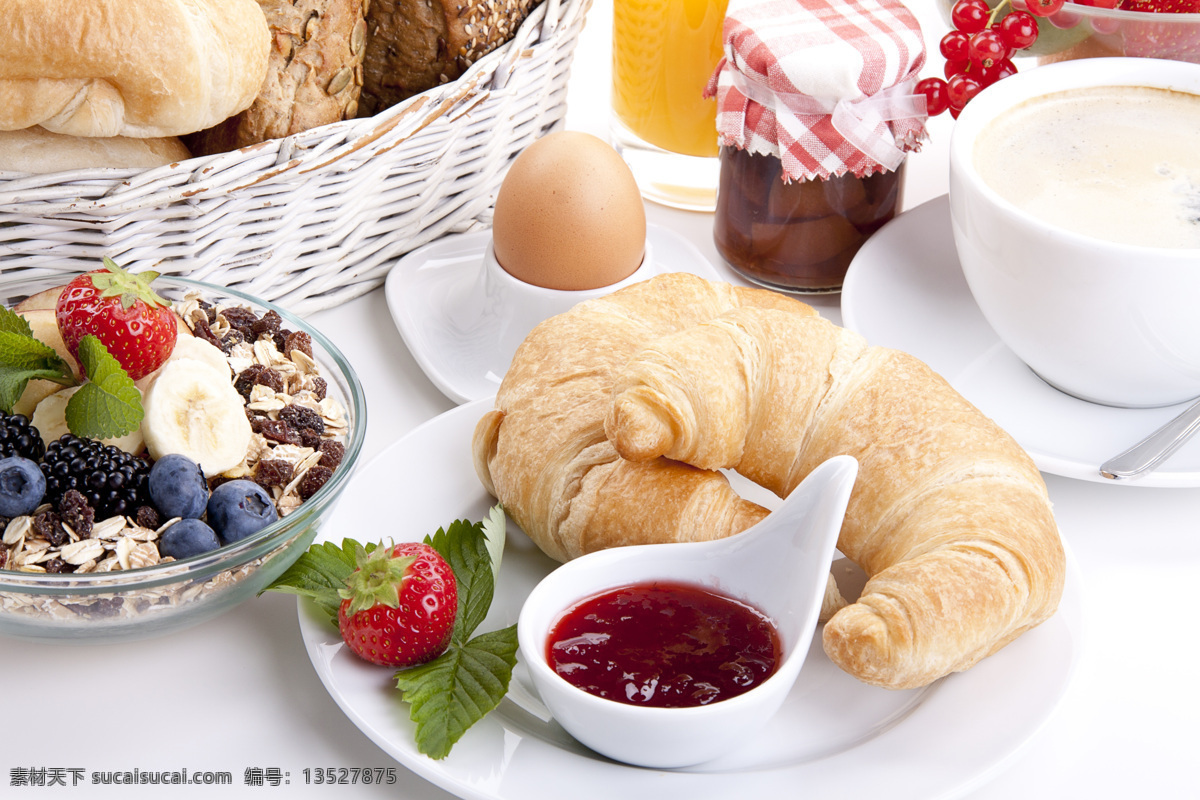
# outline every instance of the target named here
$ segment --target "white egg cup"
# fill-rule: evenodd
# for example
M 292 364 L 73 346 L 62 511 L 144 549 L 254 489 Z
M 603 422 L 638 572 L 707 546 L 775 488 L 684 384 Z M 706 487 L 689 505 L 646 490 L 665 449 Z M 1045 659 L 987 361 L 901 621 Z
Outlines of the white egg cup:
M 641 263 L 629 276 L 613 284 L 586 290 L 564 290 L 545 288 L 520 280 L 505 270 L 496 257 L 493 242 L 489 241 L 484 257 L 481 293 L 484 306 L 504 321 L 498 327 L 500 349 L 511 355 L 526 337 L 540 322 L 569 310 L 579 303 L 605 296 L 613 292 L 656 275 L 653 245 L 648 236 Z
M 567 732 L 594 751 L 624 763 L 655 768 L 675 768 L 699 764 L 735 750 L 778 710 L 794 684 L 806 658 L 817 623 L 827 579 L 843 517 L 858 470 L 856 459 L 838 455 L 819 466 L 767 518 L 743 533 L 718 541 L 618 547 L 586 555 L 558 567 L 536 586 L 526 600 L 518 620 L 519 652 L 545 705 Z M 564 680 L 547 662 L 547 639 L 558 619 L 580 601 L 612 589 L 655 579 L 699 585 L 754 605 L 774 622 L 782 642 L 783 659 L 772 676 L 743 694 L 704 706 L 677 709 L 636 706 L 594 696 Z
M 1064 392 L 1090 402 L 1122 407 L 1150 407 L 1174 404 L 1200 396 L 1200 315 L 1195 307 L 1200 294 L 1200 249 L 1146 247 L 1106 241 L 1049 225 L 1000 196 L 985 183 L 972 162 L 976 137 L 996 118 L 1020 103 L 1054 92 L 1098 86 L 1147 86 L 1200 94 L 1200 65 L 1171 60 L 1136 58 L 1091 58 L 1057 63 L 1022 72 L 996 83 L 971 101 L 955 123 L 950 144 L 949 199 L 954 240 L 964 275 L 982 314 L 1001 340 L 1043 380 Z

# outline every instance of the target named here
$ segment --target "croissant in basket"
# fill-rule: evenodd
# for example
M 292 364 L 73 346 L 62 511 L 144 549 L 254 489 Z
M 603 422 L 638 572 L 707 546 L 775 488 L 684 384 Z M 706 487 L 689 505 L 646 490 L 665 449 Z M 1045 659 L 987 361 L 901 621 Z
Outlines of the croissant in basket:
M 919 686 L 974 663 L 1054 613 L 1063 586 L 1064 558 L 1043 481 L 1020 447 L 918 360 L 897 352 L 868 346 L 857 336 L 820 319 L 810 307 L 772 292 L 713 283 L 687 275 L 666 275 L 589 302 L 543 323 L 521 345 L 498 393 L 495 407 L 479 421 L 473 443 L 476 468 L 485 486 L 544 551 L 560 560 L 616 545 L 722 537 L 746 529 L 767 512 L 737 496 L 716 467 L 729 467 L 783 496 L 814 467 L 833 454 L 853 454 L 861 467 L 838 547 L 871 576 L 858 602 L 839 611 L 824 629 L 825 648 L 837 665 L 866 682 L 896 688 Z

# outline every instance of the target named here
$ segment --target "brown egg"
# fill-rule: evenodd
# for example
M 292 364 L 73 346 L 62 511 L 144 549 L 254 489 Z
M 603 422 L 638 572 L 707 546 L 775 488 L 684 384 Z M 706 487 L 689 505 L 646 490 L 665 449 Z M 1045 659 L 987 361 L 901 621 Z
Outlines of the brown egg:
M 519 280 L 541 287 L 562 290 L 587 290 L 612 285 L 631 275 L 642 263 L 646 237 L 645 209 L 636 181 L 622 157 L 605 141 L 584 132 L 561 131 L 549 134 L 528 146 L 514 161 L 499 190 L 494 210 L 493 241 L 496 258 L 505 270 Z

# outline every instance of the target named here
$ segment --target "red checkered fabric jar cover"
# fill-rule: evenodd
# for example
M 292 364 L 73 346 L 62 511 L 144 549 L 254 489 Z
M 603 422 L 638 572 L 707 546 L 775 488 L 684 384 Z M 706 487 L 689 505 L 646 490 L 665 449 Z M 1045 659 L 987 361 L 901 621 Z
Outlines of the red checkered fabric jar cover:
M 724 54 L 706 88 L 706 96 L 718 98 L 717 130 L 721 144 L 781 159 L 785 181 L 840 176 L 848 171 L 857 177 L 897 168 L 909 151 L 916 150 L 925 136 L 925 99 L 914 88 L 926 55 L 919 23 L 907 8 L 895 0 L 730 0 L 723 29 Z

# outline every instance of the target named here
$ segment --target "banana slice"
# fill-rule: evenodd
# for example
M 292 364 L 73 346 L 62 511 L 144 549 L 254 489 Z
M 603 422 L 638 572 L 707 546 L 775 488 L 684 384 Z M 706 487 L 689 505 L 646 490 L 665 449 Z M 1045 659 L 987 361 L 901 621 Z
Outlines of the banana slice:
M 138 380 L 135 384 L 144 394 L 168 363 L 179 360 L 193 359 L 208 365 L 225 374 L 230 374 L 229 364 L 223 352 L 211 343 L 188 332 L 182 324 L 172 353 L 162 367 Z
M 60 390 L 42 399 L 35 408 L 30 421 L 38 430 L 44 442 L 48 445 L 70 431 L 66 421 L 66 407 L 72 395 L 82 387 L 76 386 Z M 124 436 L 102 440 L 104 444 L 112 445 L 132 454 L 140 454 L 144 448 L 144 440 L 140 428 Z
M 180 358 L 166 363 L 146 390 L 143 402 L 145 413 L 142 430 L 149 453 L 156 460 L 171 452 L 186 455 L 199 464 L 207 477 L 218 475 L 241 464 L 246 455 L 252 432 L 245 413 L 243 399 L 232 386 L 228 367 L 222 357 L 222 369 L 194 358 Z

